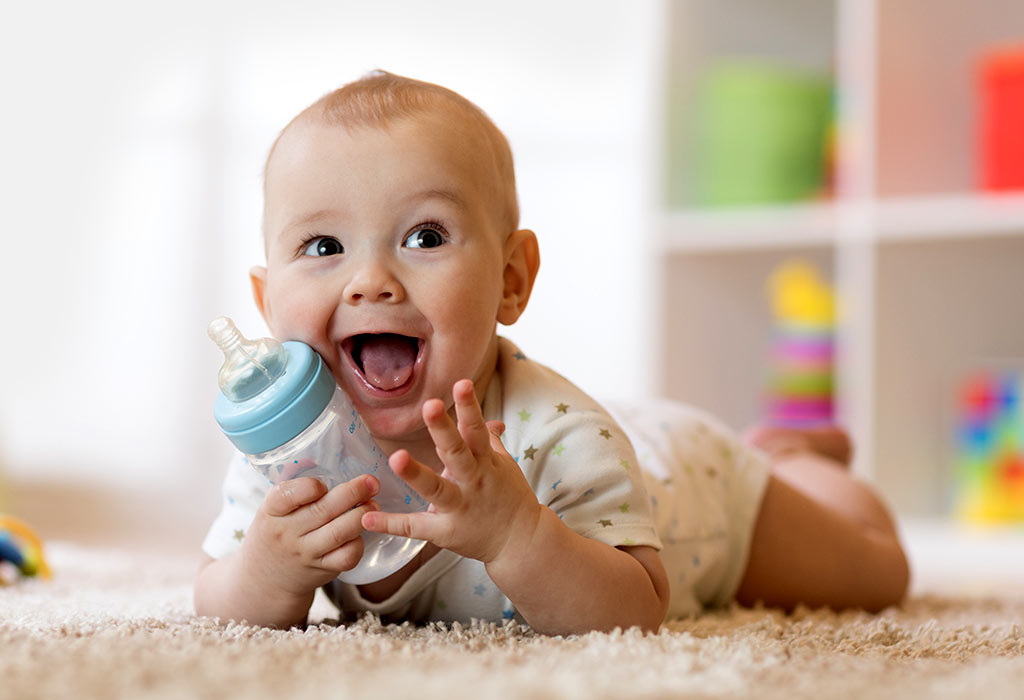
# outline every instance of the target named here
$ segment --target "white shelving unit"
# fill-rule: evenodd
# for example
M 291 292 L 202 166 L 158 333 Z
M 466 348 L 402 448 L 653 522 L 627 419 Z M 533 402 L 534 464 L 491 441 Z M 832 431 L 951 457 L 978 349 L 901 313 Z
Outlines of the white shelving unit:
M 841 298 L 836 382 L 839 419 L 853 432 L 858 448 L 854 470 L 876 483 L 901 515 L 938 517 L 948 511 L 954 387 L 964 372 L 992 361 L 1024 360 L 1024 192 L 994 195 L 975 191 L 974 63 L 986 50 L 1012 43 L 1024 46 L 1024 2 L 1001 0 L 665 0 L 666 44 L 662 51 L 663 119 L 684 119 L 693 109 L 695 77 L 718 58 L 752 57 L 831 72 L 836 85 L 838 118 L 836 192 L 829 201 L 714 209 L 660 205 L 652 268 L 661 334 L 655 362 L 665 380 L 663 393 L 706 407 L 739 428 L 758 419 L 772 320 L 764 283 L 778 262 L 797 257 L 812 260 L 832 279 Z M 668 135 L 661 145 L 663 179 L 677 201 L 687 177 L 668 171 L 691 155 L 688 144 Z

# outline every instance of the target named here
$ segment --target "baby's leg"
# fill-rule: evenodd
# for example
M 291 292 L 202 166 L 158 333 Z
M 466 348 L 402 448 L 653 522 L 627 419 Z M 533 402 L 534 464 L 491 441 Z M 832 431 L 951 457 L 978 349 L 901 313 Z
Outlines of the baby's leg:
M 783 450 L 772 456 L 771 472 L 754 529 L 747 566 L 735 598 L 743 605 L 761 603 L 791 609 L 801 602 L 811 607 L 827 606 L 836 609 L 855 607 L 876 611 L 899 602 L 905 594 L 910 571 L 893 522 L 873 488 L 853 478 L 846 467 L 831 458 L 815 452 Z
M 814 452 L 834 460 L 837 466 L 848 467 L 851 461 L 853 448 L 847 433 L 834 425 L 825 425 L 817 427 L 800 428 L 766 425 L 759 425 L 747 430 L 743 437 L 745 441 L 756 446 L 773 457 L 778 457 L 788 453 L 801 452 Z

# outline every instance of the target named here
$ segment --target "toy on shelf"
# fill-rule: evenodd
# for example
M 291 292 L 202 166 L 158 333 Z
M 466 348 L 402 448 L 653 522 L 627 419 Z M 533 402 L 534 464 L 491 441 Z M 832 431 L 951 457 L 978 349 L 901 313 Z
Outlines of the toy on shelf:
M 966 379 L 960 388 L 957 415 L 957 444 L 955 513 L 960 520 L 975 524 L 1024 523 L 1024 415 L 1020 406 L 1024 375 L 1010 371 L 979 371 Z
M 800 69 L 771 61 L 737 57 L 722 59 L 710 65 L 698 82 L 695 109 L 689 120 L 693 124 L 692 169 L 693 200 L 700 205 L 721 206 L 794 201 L 816 198 L 822 194 L 827 180 L 826 168 L 828 130 L 833 116 L 832 81 L 827 73 Z
M 800 259 L 781 264 L 771 275 L 770 288 L 776 325 L 772 346 L 766 402 L 766 421 L 776 425 L 805 426 L 831 422 L 833 418 L 833 372 L 835 301 L 833 290 L 821 277 L 813 265 Z
M 991 191 L 1024 190 L 1024 139 L 1021 134 L 1021 125 L 1024 121 L 1024 45 L 993 50 L 981 57 L 978 70 L 978 96 L 980 101 L 978 118 L 979 168 L 982 189 Z
M 40 576 L 44 578 L 50 578 L 51 574 L 49 567 L 44 559 L 42 543 L 39 537 L 22 521 L 12 516 L 0 514 L 0 563 L 7 562 L 23 576 Z M 0 566 L 0 583 L 9 583 L 2 576 L 4 568 Z

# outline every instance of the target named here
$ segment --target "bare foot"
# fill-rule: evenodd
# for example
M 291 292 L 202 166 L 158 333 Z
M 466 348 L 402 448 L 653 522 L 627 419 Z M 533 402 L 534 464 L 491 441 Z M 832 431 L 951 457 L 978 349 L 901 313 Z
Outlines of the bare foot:
M 814 452 L 834 460 L 840 465 L 849 468 L 852 456 L 852 444 L 846 432 L 833 425 L 808 428 L 801 428 L 763 425 L 750 428 L 744 434 L 745 441 L 774 457 L 799 452 Z

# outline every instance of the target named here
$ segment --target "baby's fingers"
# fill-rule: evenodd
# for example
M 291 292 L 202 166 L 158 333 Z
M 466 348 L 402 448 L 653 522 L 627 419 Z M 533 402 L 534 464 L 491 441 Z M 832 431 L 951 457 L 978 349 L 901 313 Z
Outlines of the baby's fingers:
M 377 479 L 370 475 L 361 475 L 334 487 L 323 497 L 306 505 L 295 513 L 296 526 L 301 533 L 308 533 L 326 524 L 377 494 L 379 488 Z
M 277 484 L 269 490 L 264 500 L 264 510 L 269 516 L 282 517 L 307 504 L 319 500 L 327 491 L 326 486 L 316 479 L 309 477 L 302 477 Z
M 443 547 L 447 544 L 448 538 L 443 529 L 445 525 L 436 513 L 415 513 L 409 514 L 378 512 L 371 512 L 363 516 L 362 525 L 367 531 L 390 534 L 418 540 L 426 540 Z
M 491 449 L 500 454 L 508 454 L 503 442 L 501 438 L 506 429 L 505 423 L 499 420 L 487 421 L 486 425 L 488 432 L 488 437 Z
M 455 383 L 453 387 L 453 395 L 458 423 L 458 431 L 465 443 L 473 454 L 477 456 L 484 456 L 490 454 L 490 441 L 488 431 L 488 426 L 485 422 L 480 405 L 476 397 L 473 383 L 466 378 Z
M 330 571 L 342 572 L 351 570 L 358 565 L 364 552 L 364 547 L 362 538 L 358 537 L 347 542 L 341 546 L 324 555 L 319 562 L 319 568 Z
M 347 570 L 356 567 L 362 555 L 362 542 L 360 535 L 363 530 L 361 519 L 364 514 L 380 508 L 374 501 L 352 509 L 302 537 L 303 550 L 309 553 L 315 563 L 325 569 Z
M 406 450 L 399 450 L 391 455 L 389 459 L 389 465 L 394 473 L 404 481 L 421 496 L 434 506 L 435 510 L 442 511 L 454 509 L 461 501 L 461 492 L 458 486 L 448 479 L 436 474 L 433 470 L 412 458 Z
M 476 462 L 475 457 L 463 438 L 456 423 L 452 420 L 445 409 L 443 402 L 437 399 L 433 399 L 424 403 L 422 413 L 426 427 L 434 443 L 437 455 L 450 473 L 457 479 L 463 478 L 471 472 Z

